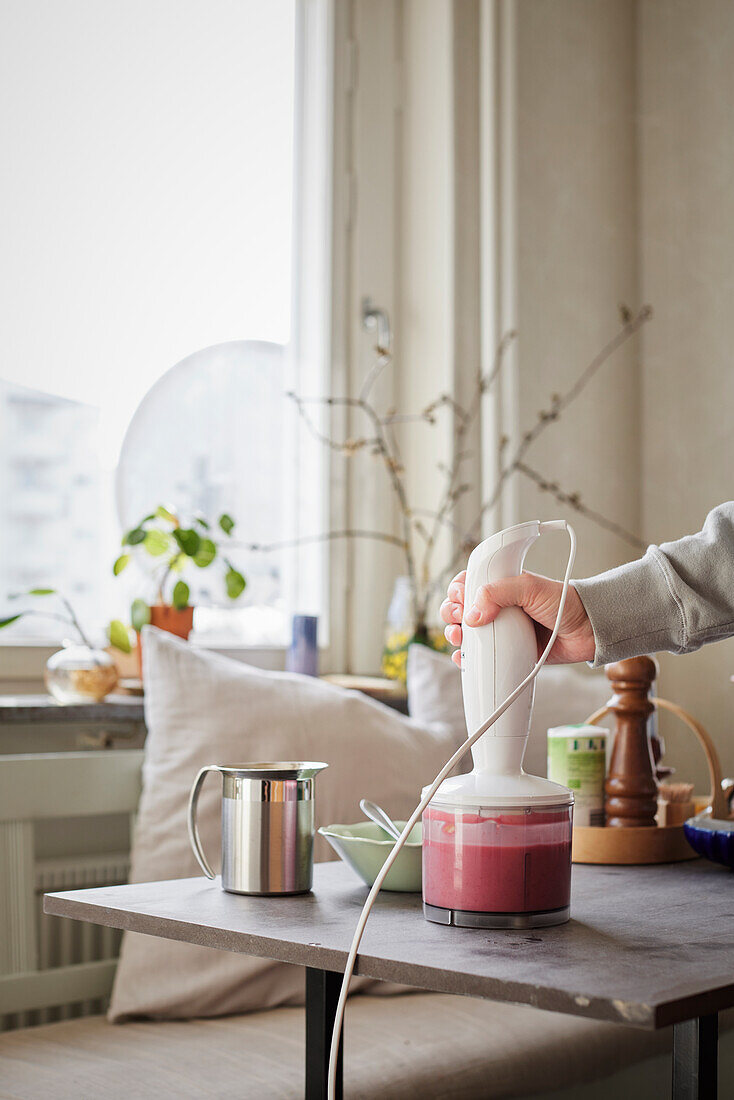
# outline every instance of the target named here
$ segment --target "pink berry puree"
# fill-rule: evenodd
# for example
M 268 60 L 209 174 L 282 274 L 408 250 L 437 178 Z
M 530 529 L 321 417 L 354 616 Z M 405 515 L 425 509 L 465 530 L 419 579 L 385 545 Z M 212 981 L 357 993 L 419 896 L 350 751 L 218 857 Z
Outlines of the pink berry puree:
M 429 806 L 423 816 L 423 898 L 430 905 L 448 909 L 493 913 L 520 913 L 559 909 L 569 905 L 571 869 L 571 809 L 567 807 L 532 812 L 487 810 L 480 814 Z

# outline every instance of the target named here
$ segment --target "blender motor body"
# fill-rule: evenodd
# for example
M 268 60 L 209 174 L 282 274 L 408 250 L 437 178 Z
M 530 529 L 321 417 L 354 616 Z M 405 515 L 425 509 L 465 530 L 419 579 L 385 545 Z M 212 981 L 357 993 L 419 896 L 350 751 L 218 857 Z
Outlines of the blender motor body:
M 505 713 L 481 736 L 472 749 L 474 767 L 470 773 L 445 779 L 423 814 L 423 897 L 425 918 L 441 923 L 484 928 L 532 928 L 562 923 L 569 918 L 573 797 L 565 787 L 523 772 L 522 763 L 529 732 L 535 685 L 533 681 Z M 467 725 L 470 736 L 530 673 L 537 662 L 537 640 L 533 623 L 519 607 L 503 609 L 491 625 L 462 629 L 462 684 Z M 468 562 L 464 606 L 471 607 L 480 586 L 522 573 L 525 554 L 544 530 L 560 526 L 532 521 L 501 531 L 476 547 Z

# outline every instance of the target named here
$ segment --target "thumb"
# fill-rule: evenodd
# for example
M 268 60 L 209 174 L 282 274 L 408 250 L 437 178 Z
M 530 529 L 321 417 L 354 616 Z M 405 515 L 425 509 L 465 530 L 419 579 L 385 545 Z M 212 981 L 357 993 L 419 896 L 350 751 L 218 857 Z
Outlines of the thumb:
M 465 614 L 464 623 L 468 626 L 474 627 L 489 624 L 494 620 L 501 609 L 512 606 L 524 607 L 527 603 L 529 590 L 528 577 L 523 575 L 503 579 L 488 585 L 483 586 L 477 590 L 474 603 Z

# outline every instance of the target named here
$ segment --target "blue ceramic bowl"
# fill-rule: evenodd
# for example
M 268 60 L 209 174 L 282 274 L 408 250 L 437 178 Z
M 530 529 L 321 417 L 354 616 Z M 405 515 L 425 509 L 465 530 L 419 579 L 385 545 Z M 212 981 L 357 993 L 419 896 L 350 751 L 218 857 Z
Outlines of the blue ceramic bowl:
M 689 844 L 699 855 L 734 870 L 734 820 L 717 820 L 704 813 L 690 819 L 684 823 L 684 833 Z

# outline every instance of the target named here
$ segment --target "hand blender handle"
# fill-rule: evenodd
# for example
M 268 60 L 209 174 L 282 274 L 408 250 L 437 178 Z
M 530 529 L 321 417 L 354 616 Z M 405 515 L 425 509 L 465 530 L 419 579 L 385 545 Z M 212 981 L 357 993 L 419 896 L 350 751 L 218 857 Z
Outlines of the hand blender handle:
M 532 670 L 537 659 L 537 642 L 534 624 L 518 606 L 502 609 L 493 623 L 482 627 L 465 627 L 463 631 L 462 660 L 464 704 L 468 731 L 473 732 Z M 473 552 L 468 563 L 464 606 L 471 607 L 481 586 L 521 574 L 526 554 L 540 535 L 542 525 L 536 521 L 501 532 L 479 545 Z M 473 748 L 475 767 L 514 771 L 518 769 L 528 732 L 535 685 L 530 685 L 487 734 Z M 522 744 L 496 744 L 497 738 L 522 738 Z

